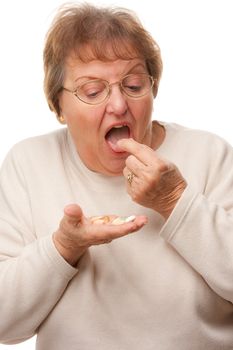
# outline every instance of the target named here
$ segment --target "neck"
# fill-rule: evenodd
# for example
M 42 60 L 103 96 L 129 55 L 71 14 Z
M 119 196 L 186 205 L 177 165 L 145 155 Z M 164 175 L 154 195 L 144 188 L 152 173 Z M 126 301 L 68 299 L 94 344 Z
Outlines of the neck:
M 148 146 L 154 150 L 158 149 L 163 142 L 164 141 L 166 132 L 164 127 L 156 121 L 152 121 L 151 132 L 150 136 L 150 140 L 148 140 Z

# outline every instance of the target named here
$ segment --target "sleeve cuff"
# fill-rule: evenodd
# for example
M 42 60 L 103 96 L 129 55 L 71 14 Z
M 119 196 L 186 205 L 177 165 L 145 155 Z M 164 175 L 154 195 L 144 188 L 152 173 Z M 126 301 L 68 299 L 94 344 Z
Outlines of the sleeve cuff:
M 198 194 L 193 188 L 188 185 L 184 191 L 182 195 L 174 209 L 169 217 L 163 226 L 159 233 L 159 235 L 163 237 L 165 240 L 170 241 L 178 229 L 184 219 L 188 213 L 190 208 L 191 207 L 193 202 L 198 195 Z
M 43 251 L 49 265 L 64 278 L 68 280 L 72 279 L 77 273 L 78 269 L 73 267 L 68 263 L 65 260 L 59 253 L 56 248 L 53 242 L 52 235 L 51 235 L 43 237 L 40 241 L 40 247 L 42 251 Z

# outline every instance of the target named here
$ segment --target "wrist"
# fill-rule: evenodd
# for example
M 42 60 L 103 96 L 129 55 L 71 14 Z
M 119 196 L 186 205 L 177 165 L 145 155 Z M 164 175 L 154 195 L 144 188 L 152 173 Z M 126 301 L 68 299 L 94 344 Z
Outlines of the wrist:
M 72 266 L 75 267 L 75 266 L 78 262 L 78 261 L 85 252 L 87 249 L 87 247 L 73 247 L 70 243 L 68 247 L 59 237 L 59 233 L 57 232 L 55 232 L 52 237 L 55 247 L 64 260 Z
M 168 199 L 167 197 L 166 204 L 159 212 L 164 218 L 166 221 L 172 213 L 174 209 L 182 195 L 184 191 L 187 186 L 187 183 L 184 181 L 182 181 L 170 195 Z

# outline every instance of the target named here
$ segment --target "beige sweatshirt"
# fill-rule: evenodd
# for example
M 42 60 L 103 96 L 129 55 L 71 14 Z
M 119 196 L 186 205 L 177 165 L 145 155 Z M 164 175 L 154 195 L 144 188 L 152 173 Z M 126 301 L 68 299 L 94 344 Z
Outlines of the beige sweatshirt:
M 167 222 L 157 213 L 133 203 L 127 194 L 123 177 L 109 177 L 89 171 L 79 159 L 67 129 L 23 141 L 13 147 L 4 161 L 0 175 L 0 342 L 9 343 L 21 342 L 37 333 L 37 350 L 233 350 L 233 152 L 231 147 L 218 137 L 204 132 L 191 130 L 172 124 L 166 124 L 166 139 L 157 152 L 177 165 L 188 182 L 188 186 Z M 150 220 L 142 230 L 104 245 L 93 247 L 80 259 L 77 269 L 70 266 L 58 253 L 52 242 L 52 233 L 57 229 L 65 205 L 75 202 L 81 205 L 85 215 L 115 214 L 119 215 L 146 214 Z

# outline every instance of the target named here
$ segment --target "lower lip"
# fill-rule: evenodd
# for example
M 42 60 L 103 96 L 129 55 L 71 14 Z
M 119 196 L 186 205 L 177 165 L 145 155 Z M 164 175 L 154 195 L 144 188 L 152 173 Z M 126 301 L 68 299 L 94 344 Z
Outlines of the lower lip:
M 118 155 L 122 155 L 128 153 L 122 150 L 116 145 L 109 142 L 105 139 L 105 141 L 107 145 L 108 150 L 110 150 L 112 154 Z
M 122 150 L 118 145 L 109 141 L 105 138 L 105 141 L 107 145 L 107 147 L 111 152 L 112 154 L 119 155 L 127 154 L 127 152 Z M 133 138 L 129 130 L 128 137 L 129 138 Z

